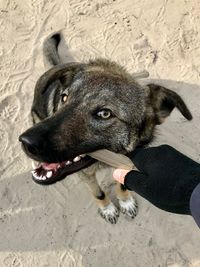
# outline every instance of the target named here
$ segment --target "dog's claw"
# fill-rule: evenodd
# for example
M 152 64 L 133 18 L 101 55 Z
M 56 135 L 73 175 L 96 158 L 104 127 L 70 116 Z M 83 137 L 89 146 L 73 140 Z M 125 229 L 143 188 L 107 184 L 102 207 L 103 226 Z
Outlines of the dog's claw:
M 119 212 L 117 208 L 112 204 L 114 203 L 108 203 L 110 204 L 105 207 L 99 208 L 98 211 L 102 218 L 104 218 L 106 221 L 111 223 L 112 224 L 116 224 L 119 216 Z
M 119 200 L 120 210 L 123 214 L 125 214 L 131 218 L 133 219 L 137 215 L 137 211 L 138 207 L 136 202 L 134 198 L 132 197 L 130 197 L 130 198 L 124 201 L 125 200 Z

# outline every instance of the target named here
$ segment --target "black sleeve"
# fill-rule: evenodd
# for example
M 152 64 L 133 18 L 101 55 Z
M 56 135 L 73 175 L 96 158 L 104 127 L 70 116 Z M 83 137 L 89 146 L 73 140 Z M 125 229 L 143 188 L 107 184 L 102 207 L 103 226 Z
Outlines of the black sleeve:
M 124 182 L 124 184 L 128 190 L 135 191 L 139 193 L 145 191 L 147 185 L 146 184 L 146 180 L 147 178 L 145 174 L 138 171 L 133 171 L 135 170 L 131 171 L 126 175 Z
M 127 174 L 125 178 L 125 185 L 129 190 L 133 190 L 156 206 L 164 210 L 175 213 L 184 214 L 191 214 L 189 204 L 191 195 L 194 189 L 200 182 L 200 165 L 196 162 L 181 153 L 168 145 L 163 145 L 161 146 L 138 150 L 130 157 L 139 171 L 132 171 Z

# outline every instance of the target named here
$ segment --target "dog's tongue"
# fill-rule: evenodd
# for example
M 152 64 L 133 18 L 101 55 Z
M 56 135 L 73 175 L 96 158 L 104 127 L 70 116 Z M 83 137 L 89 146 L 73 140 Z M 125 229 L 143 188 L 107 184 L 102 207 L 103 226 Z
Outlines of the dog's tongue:
M 42 163 L 43 168 L 46 170 L 56 170 L 60 164 L 58 163 L 52 163 L 50 164 L 46 163 Z

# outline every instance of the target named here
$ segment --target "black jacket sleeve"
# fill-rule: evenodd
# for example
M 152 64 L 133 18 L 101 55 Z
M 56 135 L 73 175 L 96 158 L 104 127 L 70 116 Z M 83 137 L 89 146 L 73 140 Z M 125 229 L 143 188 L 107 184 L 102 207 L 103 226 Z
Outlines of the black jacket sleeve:
M 132 171 L 127 174 L 125 178 L 125 185 L 129 190 L 133 190 L 156 206 L 164 210 L 175 213 L 184 214 L 191 214 L 190 205 L 190 199 L 194 190 L 200 182 L 200 165 L 196 162 L 181 153 L 175 149 L 167 145 L 162 145 L 162 146 L 136 150 L 135 152 L 129 155 L 135 165 L 139 171 Z

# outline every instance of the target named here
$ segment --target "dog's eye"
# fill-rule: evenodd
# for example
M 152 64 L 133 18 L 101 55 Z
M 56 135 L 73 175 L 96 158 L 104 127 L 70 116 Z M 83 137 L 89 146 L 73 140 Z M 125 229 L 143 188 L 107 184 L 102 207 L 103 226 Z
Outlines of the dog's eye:
M 104 109 L 102 110 L 101 110 L 97 112 L 97 116 L 104 119 L 107 119 L 111 117 L 112 113 L 109 109 Z
M 68 97 L 68 95 L 64 93 L 62 94 L 61 95 L 61 99 L 62 103 L 65 103 L 67 101 Z

